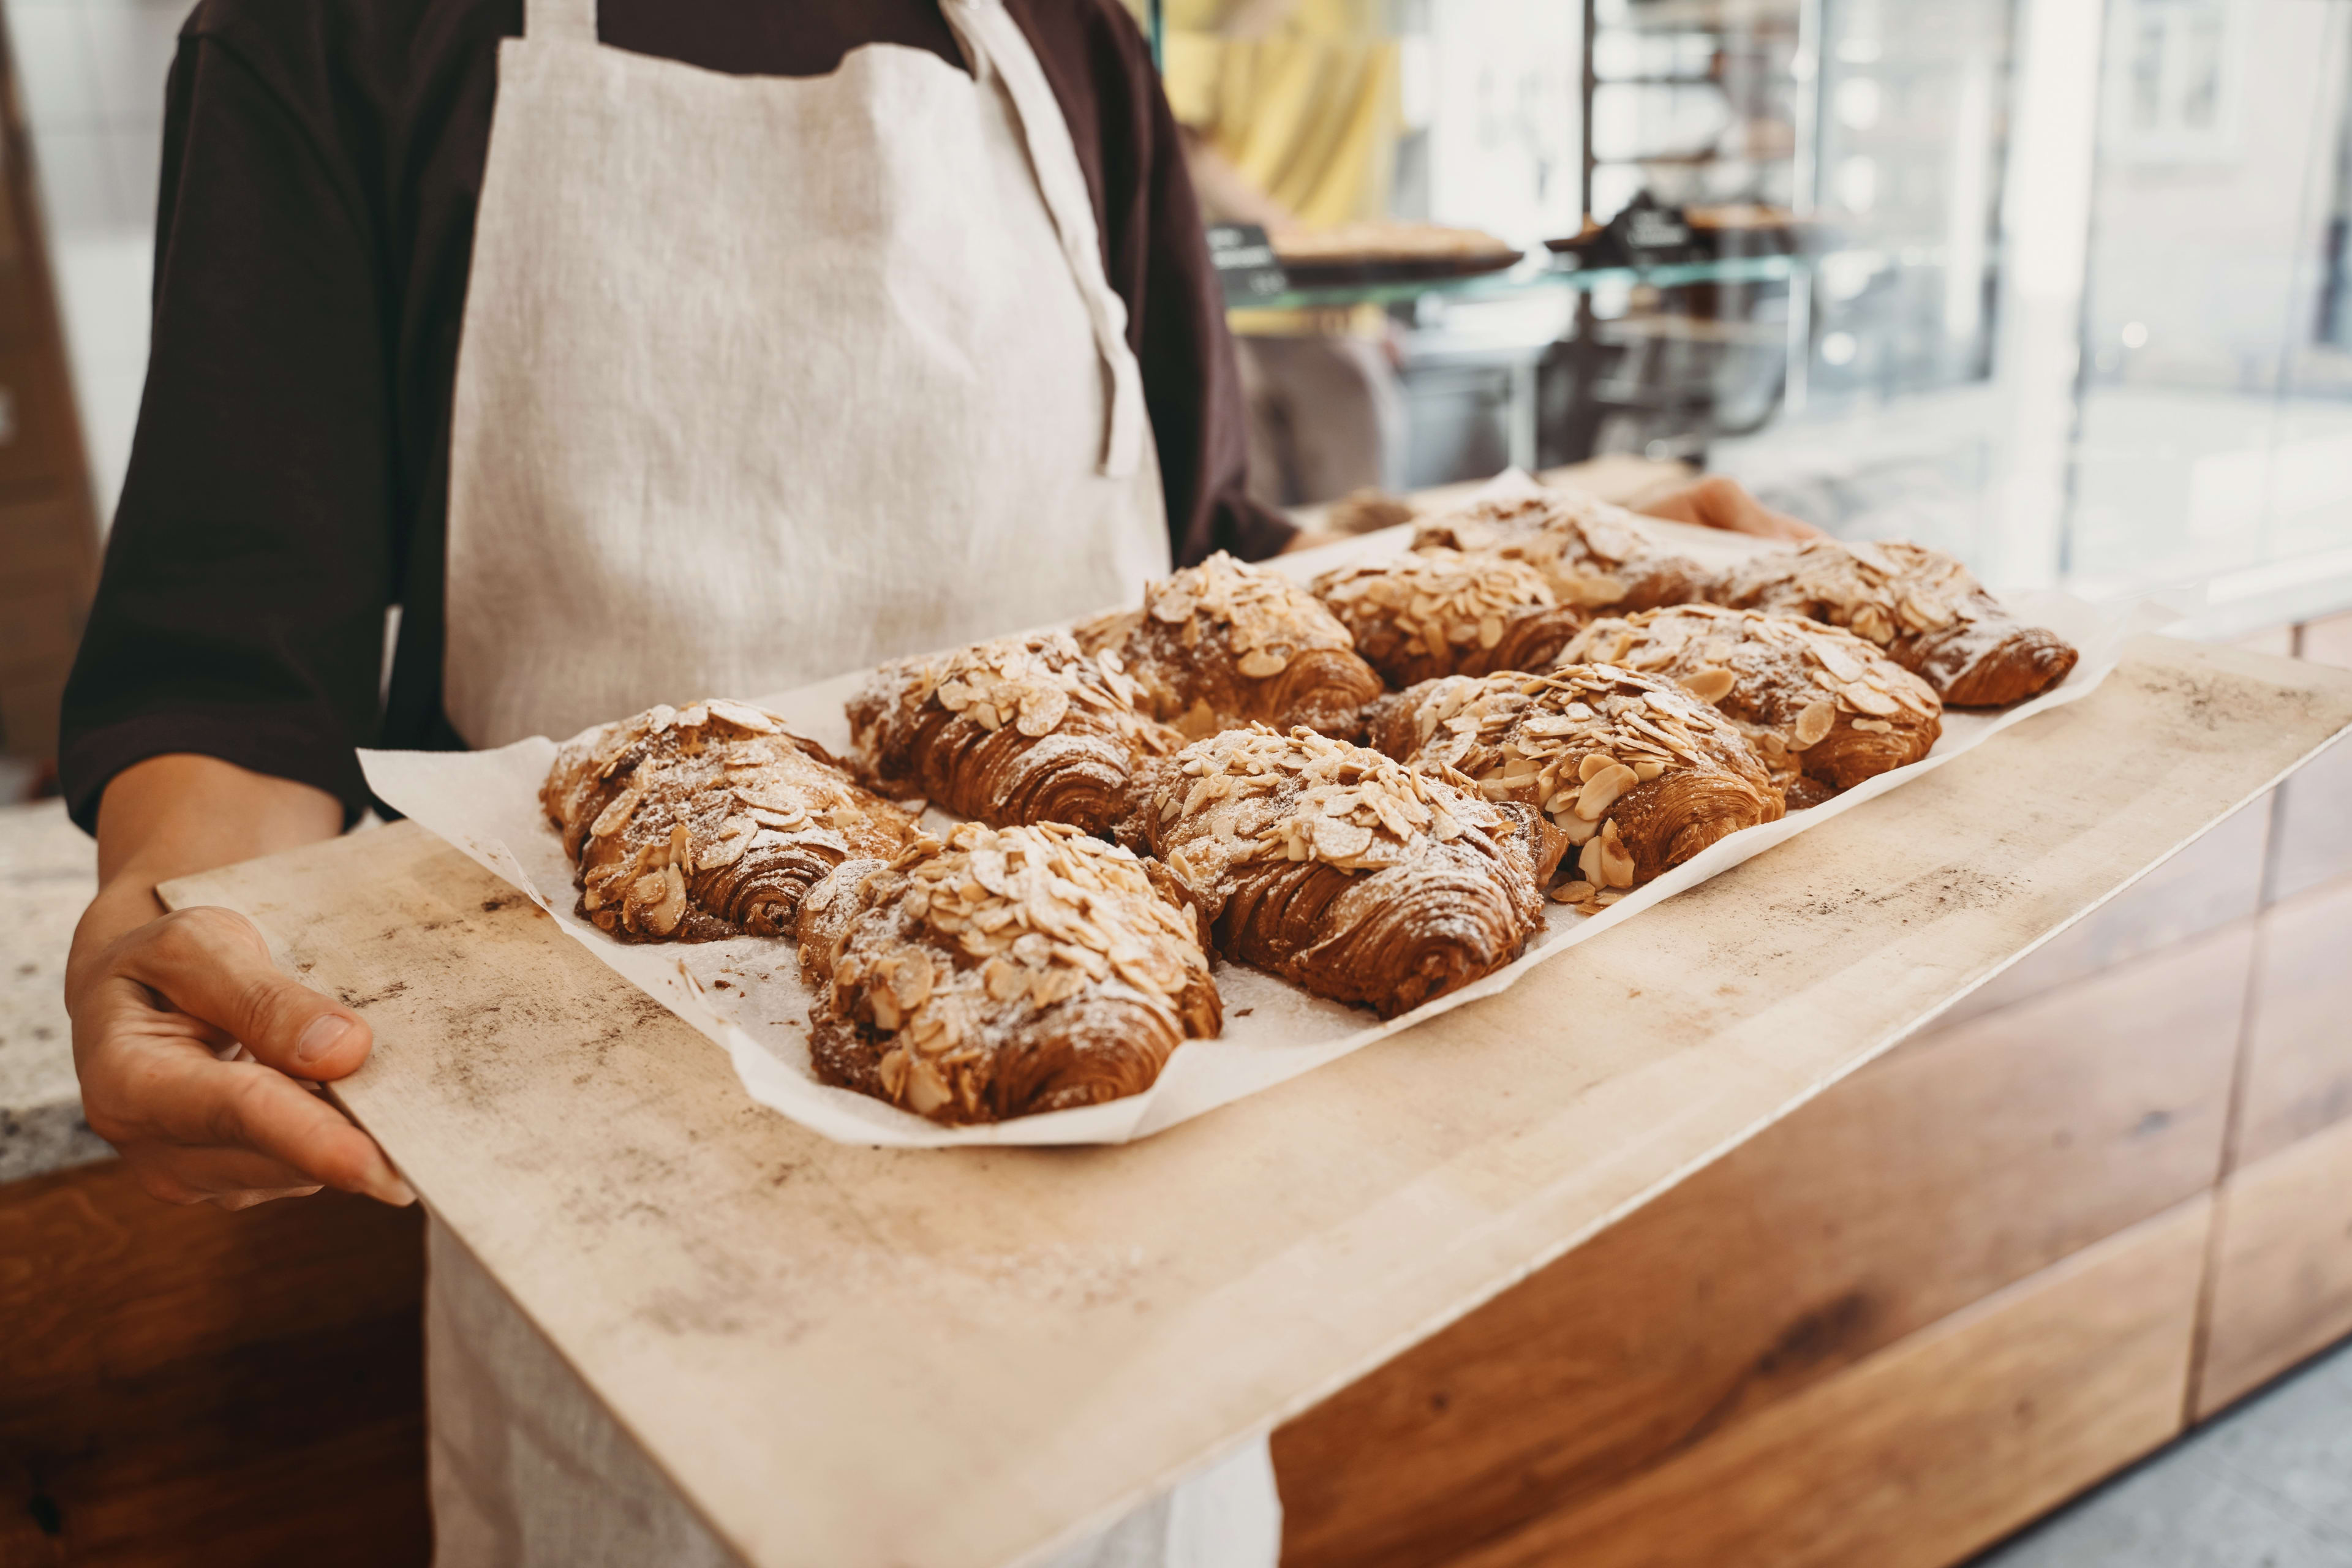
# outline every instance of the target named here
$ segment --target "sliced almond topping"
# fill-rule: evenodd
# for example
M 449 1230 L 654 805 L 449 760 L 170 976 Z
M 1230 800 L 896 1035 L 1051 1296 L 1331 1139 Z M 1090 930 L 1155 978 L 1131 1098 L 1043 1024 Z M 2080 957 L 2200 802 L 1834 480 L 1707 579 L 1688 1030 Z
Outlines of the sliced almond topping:
M 1894 698 L 1866 683 L 1856 681 L 1843 687 L 1841 694 L 1855 710 L 1882 718 L 1892 716 L 1900 710 L 1900 705 Z
M 759 825 L 748 817 L 738 816 L 729 819 L 723 826 L 720 837 L 700 855 L 696 864 L 698 870 L 709 870 L 733 864 L 740 859 L 754 837 Z
M 1794 726 L 1797 749 L 1808 748 L 1816 743 L 1830 732 L 1836 721 L 1836 707 L 1828 700 L 1818 700 L 1809 705 L 1798 714 Z
M 1898 574 L 1898 568 L 1882 552 L 1876 543 L 1869 541 L 1857 540 L 1845 542 L 1844 548 L 1853 558 L 1880 574 L 1892 577 Z
M 1625 889 L 1633 885 L 1635 870 L 1633 858 L 1622 843 L 1613 818 L 1605 823 L 1601 837 L 1593 842 L 1601 847 L 1603 879 L 1610 888 Z
M 918 1114 L 926 1116 L 950 1102 L 955 1097 L 933 1063 L 919 1056 L 909 1059 L 905 1084 L 904 1103 Z
M 1710 666 L 1698 670 L 1681 681 L 1685 688 L 1701 700 L 1712 704 L 1719 701 L 1731 691 L 1737 681 L 1733 672 L 1718 666 Z
M 1325 817 L 1318 819 L 1314 832 L 1315 848 L 1322 858 L 1335 861 L 1347 860 L 1361 855 L 1371 847 L 1372 833 L 1370 828 L 1349 822 Z
M 1062 722 L 1069 711 L 1070 702 L 1067 695 L 1059 686 L 1034 686 L 1024 694 L 1019 705 L 1018 733 L 1035 739 L 1049 733 Z
M 784 728 L 774 717 L 747 703 L 721 698 L 709 700 L 705 705 L 711 715 L 744 730 L 758 733 L 779 733 Z
M 1633 769 L 1613 763 L 1611 767 L 1585 784 L 1577 805 L 1577 815 L 1588 819 L 1599 818 L 1624 791 L 1639 782 Z
M 1939 627 L 1949 624 L 1956 616 L 1948 605 L 1934 595 L 1914 591 L 1905 595 L 1902 605 L 1905 614 L 1924 629 Z
M 643 797 L 641 790 L 633 783 L 605 806 L 591 826 L 590 836 L 598 838 L 609 837 L 619 830 L 626 822 Z
M 919 948 L 910 948 L 899 957 L 891 972 L 889 982 L 893 995 L 902 1008 L 911 1010 L 920 1006 L 930 995 L 934 980 L 933 968 L 929 955 Z
M 1001 1002 L 1011 1000 L 1026 989 L 1027 980 L 1022 970 L 1001 957 L 992 957 L 982 966 L 983 983 L 991 997 Z
M 1860 681 L 1864 673 L 1863 665 L 1832 636 L 1816 635 L 1807 638 L 1807 646 L 1813 658 L 1840 682 Z

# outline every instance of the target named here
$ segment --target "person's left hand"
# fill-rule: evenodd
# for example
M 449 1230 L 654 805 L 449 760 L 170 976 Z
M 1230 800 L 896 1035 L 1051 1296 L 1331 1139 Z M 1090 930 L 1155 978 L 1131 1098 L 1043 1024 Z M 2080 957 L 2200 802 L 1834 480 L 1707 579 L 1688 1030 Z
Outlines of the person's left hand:
M 1831 537 L 1821 530 L 1792 516 L 1768 509 L 1743 487 L 1723 475 L 1707 476 L 1639 502 L 1630 510 L 1663 520 L 1772 540 L 1799 543 Z M 1310 528 L 1298 530 L 1282 553 L 1292 553 L 1339 542 L 1353 535 L 1329 529 Z
M 1738 483 L 1726 477 L 1714 474 L 1633 506 L 1636 512 L 1664 520 L 1773 540 L 1801 542 L 1830 537 L 1822 531 L 1796 518 L 1767 509 Z

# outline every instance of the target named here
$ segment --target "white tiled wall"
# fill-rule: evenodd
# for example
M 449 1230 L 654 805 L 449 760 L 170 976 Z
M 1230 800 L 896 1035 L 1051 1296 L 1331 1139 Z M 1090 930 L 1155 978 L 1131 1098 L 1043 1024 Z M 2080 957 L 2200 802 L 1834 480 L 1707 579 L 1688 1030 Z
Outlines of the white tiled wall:
M 191 0 L 5 0 L 5 13 L 32 141 L 70 356 L 102 521 L 110 518 L 129 451 L 146 357 L 149 293 L 165 79 Z

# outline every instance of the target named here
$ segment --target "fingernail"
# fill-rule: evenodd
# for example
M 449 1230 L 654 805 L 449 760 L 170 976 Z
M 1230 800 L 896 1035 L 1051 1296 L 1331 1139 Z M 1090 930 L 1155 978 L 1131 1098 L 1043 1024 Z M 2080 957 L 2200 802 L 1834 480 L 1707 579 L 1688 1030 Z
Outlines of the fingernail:
M 298 1062 L 312 1063 L 328 1055 L 352 1027 L 350 1020 L 335 1015 L 325 1015 L 315 1019 L 303 1032 L 296 1045 L 295 1057 Z
M 395 1175 L 375 1179 L 370 1185 L 369 1195 L 394 1206 L 405 1207 L 416 1202 L 416 1194 L 405 1182 Z

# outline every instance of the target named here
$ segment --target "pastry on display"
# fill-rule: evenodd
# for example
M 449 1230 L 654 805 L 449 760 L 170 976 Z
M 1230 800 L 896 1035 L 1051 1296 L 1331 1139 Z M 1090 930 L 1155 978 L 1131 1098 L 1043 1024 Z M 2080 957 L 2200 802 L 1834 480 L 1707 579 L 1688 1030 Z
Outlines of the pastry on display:
M 1370 218 L 1317 228 L 1291 228 L 1271 238 L 1276 253 L 1285 263 L 1320 263 L 1517 258 L 1519 252 L 1500 238 L 1480 230 L 1421 222 Z
M 1536 495 L 1484 501 L 1426 521 L 1416 529 L 1413 544 L 1415 551 L 1447 549 L 1497 554 L 1527 563 L 1543 575 L 1561 605 L 1582 610 L 1628 612 L 1704 597 L 1713 574 L 1697 563 L 1654 544 L 1628 510 L 1571 490 L 1550 490 Z
M 1416 773 L 1378 752 L 1298 729 L 1286 736 L 1256 725 L 1212 736 L 1154 765 L 1155 793 L 1142 798 L 1134 835 L 1174 873 L 1209 921 L 1216 950 L 1227 959 L 1262 969 L 1316 994 L 1391 1017 L 1486 975 L 1516 959 L 1541 920 L 1540 890 L 1565 842 L 1536 810 L 1492 801 L 1433 774 Z
M 1141 609 L 1097 618 L 1075 629 L 1082 649 L 1114 649 L 1138 687 L 1139 704 L 1151 717 L 1170 723 L 1191 740 L 1260 721 L 1285 731 L 1297 724 L 1342 737 L 1355 733 L 1361 706 L 1382 691 L 1381 678 L 1354 649 L 1348 629 L 1305 587 L 1276 571 L 1245 563 L 1221 551 L 1202 563 L 1148 586 Z
M 1222 1010 L 1197 913 L 1163 869 L 1068 825 L 1046 824 L 997 829 L 965 822 L 941 842 L 924 838 L 894 859 L 845 862 L 807 896 L 799 924 L 801 973 L 813 993 L 811 1055 L 820 1080 L 871 1095 L 944 1124 L 982 1122 L 1106 1102 L 1150 1089 L 1178 1046 L 1219 1033 Z
M 1925 758 L 1941 733 L 1941 704 L 1927 682 L 1901 667 L 1877 647 L 1848 631 L 1799 617 L 1701 604 L 1669 607 L 1594 622 L 1572 644 L 1563 658 L 1619 666 L 1672 679 L 1720 710 L 1748 736 L 1780 782 L 1792 808 L 1803 808 L 1868 778 Z
M 1790 550 L 1761 553 L 1727 570 L 1705 596 L 1733 606 L 1795 615 L 1851 630 L 1885 649 L 1897 663 L 1921 676 L 1947 706 L 2002 706 L 2036 694 L 2063 680 L 2077 661 L 2077 650 L 2053 631 L 2018 621 L 1957 560 L 1938 551 L 1912 543 L 1821 541 Z
M 1098 833 L 1124 816 L 1134 771 L 1145 759 L 1177 750 L 1182 739 L 1138 709 L 1138 690 L 1114 652 L 1085 653 L 1067 632 L 1051 631 L 1002 637 L 948 653 L 901 659 L 881 667 L 848 702 L 847 712 L 859 763 L 887 794 L 926 797 L 951 813 L 998 826 L 1055 821 Z
M 1371 743 L 1420 772 L 1467 777 L 1487 799 L 1522 803 L 1543 812 L 1573 848 L 1555 897 L 1568 903 L 1604 905 L 1740 829 L 1781 817 L 1784 801 L 1766 765 L 1738 728 L 1696 697 L 1667 679 L 1613 666 L 1574 663 L 1542 675 L 1504 674 L 1433 680 L 1377 703 L 1370 715 Z
M 709 941 L 743 935 L 790 936 L 806 889 L 847 858 L 895 858 L 918 832 L 911 814 L 860 786 L 824 748 L 791 733 L 778 716 L 745 703 L 715 698 L 680 710 L 666 705 L 584 732 L 562 747 L 541 789 L 541 801 L 575 868 L 579 914 L 623 942 Z
M 1549 664 L 1586 619 L 1585 613 L 1561 605 L 1542 574 L 1523 561 L 1432 548 L 1391 562 L 1338 569 L 1316 579 L 1315 593 L 1352 635 L 1356 648 L 1391 687 L 1402 688 L 1445 676 L 1539 669 Z

